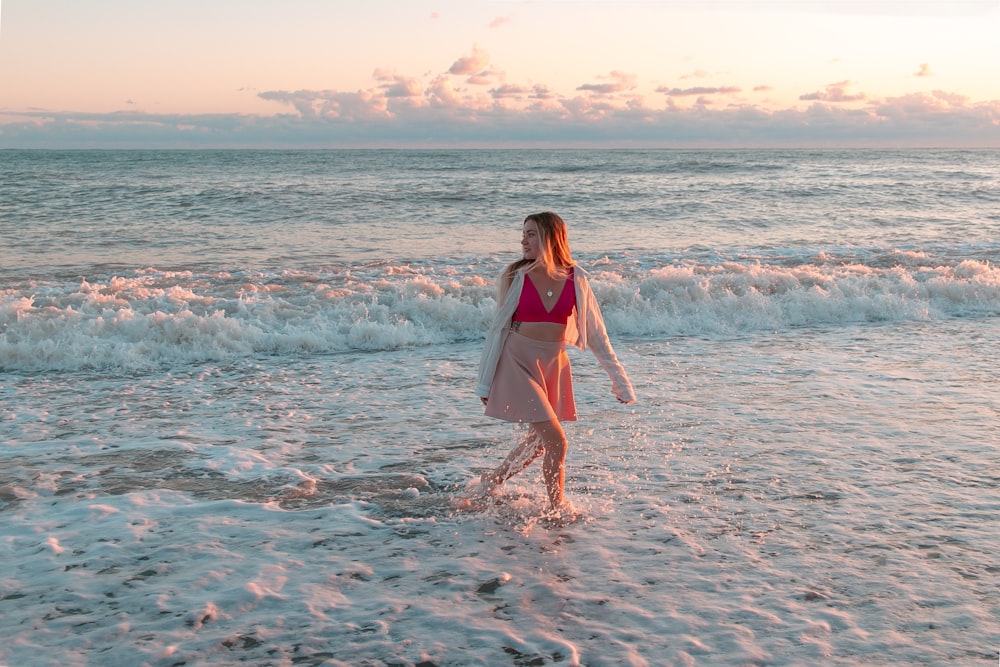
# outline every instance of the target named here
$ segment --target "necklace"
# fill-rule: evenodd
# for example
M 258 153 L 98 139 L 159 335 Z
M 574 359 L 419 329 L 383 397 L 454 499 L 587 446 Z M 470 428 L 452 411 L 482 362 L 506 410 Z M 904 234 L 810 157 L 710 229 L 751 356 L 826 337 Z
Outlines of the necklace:
M 548 290 L 546 293 L 548 297 L 552 297 L 553 296 L 553 292 L 552 290 Z

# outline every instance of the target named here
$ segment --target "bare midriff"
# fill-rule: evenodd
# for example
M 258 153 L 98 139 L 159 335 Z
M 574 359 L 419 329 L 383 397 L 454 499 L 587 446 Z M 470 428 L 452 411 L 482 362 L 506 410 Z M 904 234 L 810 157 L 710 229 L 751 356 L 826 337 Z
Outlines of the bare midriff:
M 565 336 L 566 325 L 552 322 L 514 322 L 511 328 L 517 333 L 531 339 L 549 342 L 555 342 L 562 341 Z

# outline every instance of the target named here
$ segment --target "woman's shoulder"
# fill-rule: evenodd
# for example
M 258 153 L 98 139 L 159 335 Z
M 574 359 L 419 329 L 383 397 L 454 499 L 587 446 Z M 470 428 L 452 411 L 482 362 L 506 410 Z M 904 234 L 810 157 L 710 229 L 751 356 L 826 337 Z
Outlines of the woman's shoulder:
M 501 275 L 513 276 L 519 273 L 525 273 L 530 267 L 530 262 L 523 260 L 518 260 L 511 263 L 506 266 L 501 273 Z
M 500 274 L 500 278 L 505 280 L 509 283 L 524 279 L 528 272 L 528 268 L 523 266 L 517 267 L 511 266 L 504 269 Z

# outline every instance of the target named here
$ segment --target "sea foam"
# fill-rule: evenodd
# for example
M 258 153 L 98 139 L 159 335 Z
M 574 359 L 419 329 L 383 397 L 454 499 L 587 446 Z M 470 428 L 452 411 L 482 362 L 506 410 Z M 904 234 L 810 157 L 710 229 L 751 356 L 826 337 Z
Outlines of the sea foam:
M 343 271 L 285 271 L 269 273 L 208 273 L 144 270 L 100 280 L 31 282 L 6 288 L 0 295 L 0 369 L 28 371 L 114 368 L 139 371 L 169 364 L 232 360 L 264 354 L 330 353 L 391 350 L 481 339 L 495 311 L 494 285 L 471 267 L 451 268 L 386 264 Z M 835 326 L 847 323 L 913 321 L 1000 314 L 1000 271 L 989 262 L 966 259 L 946 265 L 917 254 L 897 253 L 891 265 L 878 261 L 838 261 L 823 255 L 792 265 L 754 260 L 707 262 L 688 259 L 658 264 L 652 259 L 602 262 L 592 270 L 593 284 L 611 334 L 622 337 L 673 336 L 730 336 L 808 326 Z

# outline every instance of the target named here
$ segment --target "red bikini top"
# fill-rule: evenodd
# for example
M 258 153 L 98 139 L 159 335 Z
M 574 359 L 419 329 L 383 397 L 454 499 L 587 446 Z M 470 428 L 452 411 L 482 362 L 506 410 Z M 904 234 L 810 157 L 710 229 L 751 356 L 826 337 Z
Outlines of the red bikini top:
M 573 270 L 570 269 L 569 275 L 557 302 L 550 312 L 546 310 L 541 298 L 540 292 L 531 280 L 529 275 L 525 274 L 525 283 L 522 289 L 518 305 L 513 317 L 514 322 L 552 322 L 566 325 L 576 303 L 575 294 L 575 286 L 573 280 Z

